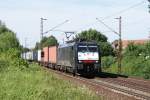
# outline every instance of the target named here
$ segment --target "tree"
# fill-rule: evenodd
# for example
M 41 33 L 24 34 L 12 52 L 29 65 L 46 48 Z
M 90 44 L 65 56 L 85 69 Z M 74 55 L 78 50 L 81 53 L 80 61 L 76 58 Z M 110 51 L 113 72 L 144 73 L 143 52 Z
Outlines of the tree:
M 81 38 L 87 40 L 85 41 L 89 41 L 93 40 L 97 42 L 107 42 L 107 37 L 100 32 L 97 31 L 93 29 L 88 29 L 90 30 L 84 31 L 76 35 L 76 39 Z
M 35 50 L 40 49 L 41 49 L 41 45 L 42 47 L 42 48 L 47 46 L 51 46 L 58 45 L 58 43 L 57 39 L 53 36 L 48 36 L 50 37 L 43 37 L 43 38 L 40 43 L 38 42 L 36 43 Z
M 39 42 L 36 42 L 36 44 L 34 50 L 42 49 L 41 48 L 41 46 Z
M 75 36 L 75 40 L 82 39 L 84 39 L 86 41 L 93 41 L 97 42 L 100 46 L 100 48 L 102 56 L 105 56 L 114 55 L 112 46 L 111 45 L 107 40 L 107 37 L 100 32 L 96 31 L 98 30 L 92 29 L 88 29 L 90 30 L 84 31 L 80 33 Z
M 19 41 L 16 36 L 16 34 L 9 29 L 4 25 L 2 24 L 0 24 L 0 52 L 6 51 L 12 48 L 20 49 L 20 46 Z

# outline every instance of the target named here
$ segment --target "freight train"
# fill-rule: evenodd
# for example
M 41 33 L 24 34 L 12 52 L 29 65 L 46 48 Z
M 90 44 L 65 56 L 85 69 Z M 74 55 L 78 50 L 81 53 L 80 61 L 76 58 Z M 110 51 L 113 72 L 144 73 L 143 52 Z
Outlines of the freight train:
M 100 70 L 101 72 L 101 56 L 99 46 L 94 42 L 70 42 L 72 43 L 67 43 L 62 45 L 56 46 L 51 46 L 45 47 L 41 50 L 36 51 L 32 51 L 24 53 L 22 53 L 22 58 L 31 61 L 36 61 L 40 63 L 41 65 L 55 69 L 67 72 L 71 72 L 75 77 L 76 74 L 85 75 L 90 75 L 98 73 Z

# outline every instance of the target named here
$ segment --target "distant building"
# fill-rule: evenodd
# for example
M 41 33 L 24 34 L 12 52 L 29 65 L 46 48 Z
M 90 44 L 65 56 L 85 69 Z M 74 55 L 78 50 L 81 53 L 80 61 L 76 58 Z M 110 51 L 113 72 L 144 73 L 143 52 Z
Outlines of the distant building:
M 130 43 L 137 44 L 141 45 L 146 43 L 150 40 L 146 39 L 141 40 L 143 39 L 139 40 L 122 40 L 122 48 L 125 49 Z M 112 46 L 116 49 L 118 48 L 118 40 L 114 40 L 116 41 L 112 42 Z

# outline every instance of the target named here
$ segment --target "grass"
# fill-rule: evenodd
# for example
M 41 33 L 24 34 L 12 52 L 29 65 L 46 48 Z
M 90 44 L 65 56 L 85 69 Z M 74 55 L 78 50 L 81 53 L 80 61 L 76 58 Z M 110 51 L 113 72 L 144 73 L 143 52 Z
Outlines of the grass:
M 98 100 L 101 98 L 97 96 L 92 92 L 88 89 L 84 87 L 78 87 L 74 85 L 67 81 L 56 78 L 55 75 L 49 72 L 46 72 L 41 69 L 38 65 L 34 64 L 31 64 L 28 69 L 21 71 L 12 71 L 0 72 L 0 100 Z

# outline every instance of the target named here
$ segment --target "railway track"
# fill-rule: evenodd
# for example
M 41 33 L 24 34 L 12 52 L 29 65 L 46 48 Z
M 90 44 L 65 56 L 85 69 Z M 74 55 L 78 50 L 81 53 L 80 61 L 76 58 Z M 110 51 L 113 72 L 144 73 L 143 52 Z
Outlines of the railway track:
M 143 81 L 139 80 L 141 81 L 137 80 L 137 81 L 131 78 L 119 78 L 121 77 L 115 78 L 101 78 L 97 77 L 93 79 L 90 79 L 78 76 L 74 77 L 73 76 L 69 74 L 63 73 L 59 71 L 49 69 L 49 71 L 51 71 L 55 73 L 60 77 L 64 79 L 64 78 L 73 82 L 79 85 L 84 85 L 88 87 L 96 92 L 96 94 L 104 96 L 105 99 L 112 100 L 131 100 L 135 99 L 144 100 L 150 100 L 150 85 L 148 81 L 144 81 L 144 83 L 139 83 Z
M 116 91 L 126 95 L 135 97 L 136 99 L 149 100 L 150 100 L 150 90 L 149 92 L 150 86 L 149 88 L 145 88 L 143 85 L 143 87 L 136 84 L 134 85 L 128 81 L 129 82 L 125 81 L 122 81 L 114 79 L 106 79 L 108 80 L 100 79 L 95 79 L 95 82 L 105 85 L 105 86 L 115 90 Z
M 98 79 L 101 80 L 111 83 L 121 85 L 119 86 L 131 87 L 136 90 L 137 90 L 150 93 L 150 84 L 146 85 L 148 84 L 138 83 L 135 81 L 133 82 L 127 79 L 123 78 L 118 78 L 114 79 L 108 78 L 110 79 Z

